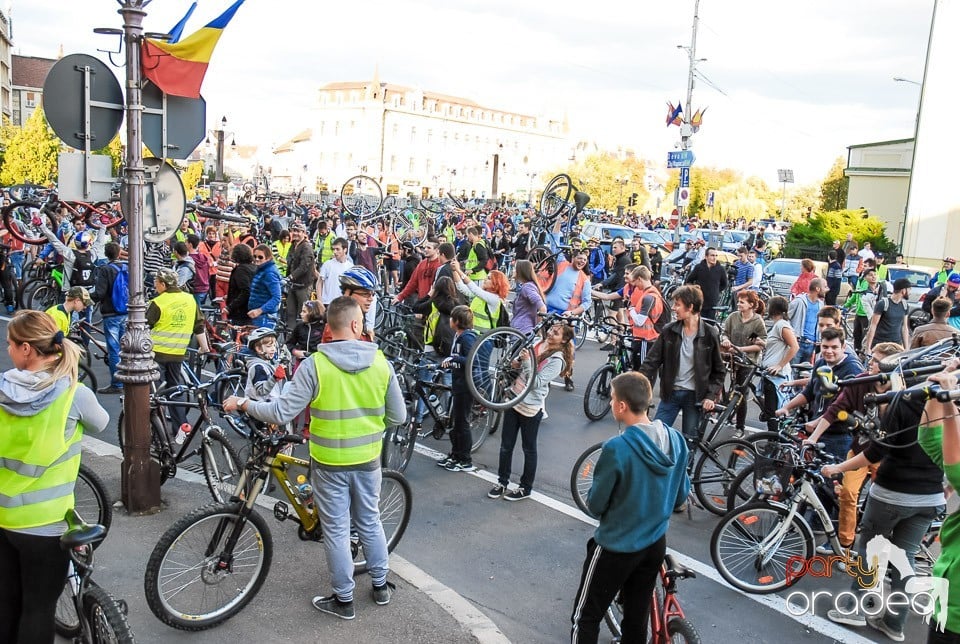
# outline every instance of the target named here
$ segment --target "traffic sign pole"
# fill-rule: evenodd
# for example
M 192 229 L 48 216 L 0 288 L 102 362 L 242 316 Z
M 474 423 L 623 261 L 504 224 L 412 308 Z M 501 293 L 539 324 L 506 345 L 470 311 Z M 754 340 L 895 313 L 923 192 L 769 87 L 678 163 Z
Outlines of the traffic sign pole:
M 142 155 L 142 113 L 140 45 L 143 35 L 143 20 L 146 14 L 141 0 L 124 0 L 119 11 L 123 18 L 126 72 L 125 107 L 127 142 L 123 180 L 124 188 L 123 211 L 127 220 L 130 243 L 128 251 L 131 290 L 125 333 L 121 341 L 121 357 L 117 377 L 124 385 L 124 455 L 121 475 L 122 501 L 131 514 L 152 514 L 160 510 L 160 485 L 159 466 L 150 458 L 150 383 L 159 378 L 159 371 L 153 359 L 152 341 L 145 314 L 147 306 L 144 295 L 143 238 L 143 203 L 145 170 Z

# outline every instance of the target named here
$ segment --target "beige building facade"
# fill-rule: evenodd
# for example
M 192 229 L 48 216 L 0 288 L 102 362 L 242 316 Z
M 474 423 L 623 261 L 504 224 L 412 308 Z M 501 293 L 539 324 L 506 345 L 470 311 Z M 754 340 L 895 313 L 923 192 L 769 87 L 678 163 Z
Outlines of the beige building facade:
M 868 213 L 884 222 L 888 238 L 902 245 L 914 144 L 913 138 L 862 144 L 849 146 L 847 164 L 844 173 L 849 179 L 847 209 L 865 209 Z
M 0 11 L 0 113 L 6 119 L 12 119 L 12 46 L 13 48 L 10 18 L 8 14 Z

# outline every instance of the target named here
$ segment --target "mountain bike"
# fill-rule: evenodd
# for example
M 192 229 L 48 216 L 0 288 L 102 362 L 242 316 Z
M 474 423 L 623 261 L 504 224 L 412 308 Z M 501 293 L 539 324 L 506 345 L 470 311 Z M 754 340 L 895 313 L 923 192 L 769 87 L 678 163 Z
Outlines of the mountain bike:
M 310 462 L 282 453 L 285 446 L 305 443 L 303 436 L 270 432 L 251 419 L 226 416 L 235 431 L 250 438 L 250 455 L 229 502 L 211 504 L 195 510 L 172 525 L 161 537 L 149 557 L 144 580 L 147 603 L 156 617 L 171 627 L 188 631 L 205 630 L 226 621 L 245 607 L 259 592 L 269 572 L 274 548 L 270 528 L 254 507 L 269 477 L 275 478 L 287 501 L 276 501 L 272 513 L 278 521 L 292 520 L 298 527 L 298 537 L 304 541 L 320 542 L 323 538 L 318 511 L 314 504 L 312 489 L 303 474 L 293 481 L 291 470 L 309 472 Z M 389 553 L 393 550 L 402 537 L 408 523 L 412 506 L 412 490 L 402 474 L 383 469 L 379 506 Z M 352 533 L 351 542 L 356 575 L 366 570 L 366 561 L 359 538 Z
M 56 193 L 50 192 L 43 203 L 31 201 L 15 201 L 1 210 L 4 226 L 14 237 L 27 244 L 42 245 L 48 241 L 39 224 L 47 217 L 49 229 L 56 230 L 58 210 L 65 209 L 74 220 L 83 219 L 91 226 L 97 228 L 110 228 L 124 221 L 123 213 L 114 209 L 115 202 L 110 201 L 91 203 L 79 201 L 60 201 Z
M 114 642 L 120 644 L 132 644 L 135 640 L 126 618 L 127 610 L 126 602 L 115 599 L 112 595 L 91 580 L 94 567 L 94 551 L 107 534 L 107 528 L 98 524 L 86 524 L 75 510 L 69 510 L 65 517 L 69 529 L 60 538 L 61 548 L 69 552 L 70 564 L 64 591 L 58 603 L 56 615 L 56 629 L 59 634 L 84 644 L 98 644 L 102 642 Z
M 586 417 L 592 421 L 601 420 L 610 412 L 611 384 L 614 377 L 632 369 L 632 360 L 631 349 L 634 339 L 628 326 L 621 324 L 612 318 L 608 318 L 607 323 L 612 330 L 613 345 L 608 354 L 607 362 L 595 371 L 588 380 L 583 401 L 583 410 Z
M 677 579 L 697 578 L 695 572 L 679 565 L 671 555 L 667 554 L 660 569 L 658 583 L 655 587 L 650 606 L 650 626 L 648 637 L 648 644 L 663 644 L 684 642 L 688 644 L 699 644 L 701 640 L 699 633 L 690 621 L 686 619 L 677 595 Z M 620 624 L 622 620 L 622 604 L 619 593 L 605 614 L 605 621 L 614 637 L 614 642 L 619 642 L 622 635 Z

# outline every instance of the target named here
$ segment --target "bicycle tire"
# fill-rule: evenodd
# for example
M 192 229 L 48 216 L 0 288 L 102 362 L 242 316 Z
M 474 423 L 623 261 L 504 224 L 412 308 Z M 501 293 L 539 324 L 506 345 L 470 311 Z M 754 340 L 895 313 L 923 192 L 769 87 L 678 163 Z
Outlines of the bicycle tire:
M 743 468 L 752 463 L 755 457 L 752 444 L 747 441 L 736 439 L 732 439 L 708 446 L 708 451 L 703 451 L 693 470 L 692 485 L 697 499 L 705 509 L 719 516 L 723 516 L 727 511 L 728 492 L 737 475 Z
M 790 586 L 802 577 L 803 569 L 794 567 L 788 577 L 788 563 L 801 561 L 805 562 L 814 554 L 814 538 L 810 527 L 797 516 L 793 517 L 787 532 L 777 544 L 773 556 L 766 555 L 763 561 L 757 561 L 760 543 L 776 529 L 790 513 L 785 506 L 760 501 L 747 504 L 724 516 L 713 531 L 710 544 L 711 555 L 714 565 L 726 581 L 739 590 L 752 594 L 767 594 L 779 591 Z
M 49 284 L 41 284 L 30 293 L 26 308 L 38 311 L 45 311 L 51 307 L 60 303 L 60 289 L 54 287 Z
M 952 358 L 960 356 L 960 342 L 953 335 L 928 346 L 908 350 L 883 359 L 880 364 L 881 370 L 885 372 L 892 371 L 898 367 L 907 368 L 919 366 L 918 363 L 932 363 L 936 361 Z
M 382 189 L 377 181 L 368 175 L 359 174 L 349 178 L 344 183 L 340 191 L 342 206 L 347 212 L 360 220 L 370 217 L 380 211 L 384 199 Z M 359 192 L 366 189 L 368 192 Z M 346 193 L 349 187 L 349 194 Z
M 759 498 L 756 492 L 754 480 L 755 470 L 754 466 L 750 465 L 739 472 L 730 484 L 727 494 L 726 506 L 728 513 L 736 510 L 749 503 L 757 501 Z
M 114 211 L 112 207 L 115 202 L 109 201 L 101 201 L 93 204 L 93 208 L 88 210 L 86 217 L 87 223 L 93 228 L 98 229 L 105 228 L 109 229 L 114 227 L 126 220 L 121 211 Z
M 165 424 L 156 410 L 151 410 L 150 420 L 151 426 L 151 439 L 150 450 L 151 458 L 159 463 L 160 480 L 162 486 L 170 476 L 170 472 L 169 468 L 163 466 L 160 456 L 163 451 L 163 444 L 157 432 L 166 432 Z M 124 416 L 123 410 L 121 410 L 118 416 L 118 445 L 122 452 L 124 448 L 123 426 Z
M 228 502 L 235 490 L 238 481 L 243 470 L 243 464 L 236 450 L 225 436 L 220 428 L 211 427 L 204 438 L 200 453 L 203 472 L 205 480 L 214 500 L 223 503 Z
M 112 524 L 112 507 L 109 494 L 103 481 L 93 470 L 81 462 L 74 490 L 74 510 L 89 523 L 102 525 L 108 532 Z M 99 547 L 103 540 L 94 543 L 94 548 Z
M 417 433 L 412 417 L 408 415 L 407 421 L 402 424 L 387 428 L 384 434 L 381 456 L 381 467 L 403 473 L 408 466 L 415 448 Z
M 539 211 L 542 215 L 548 218 L 554 218 L 562 211 L 569 201 L 570 196 L 572 192 L 572 181 L 568 174 L 558 174 L 548 182 L 541 195 Z
M 92 644 L 96 644 L 109 642 L 119 644 L 133 644 L 135 639 L 129 625 L 121 603 L 100 586 L 89 586 L 83 594 L 83 612 L 92 636 Z
M 550 249 L 544 246 L 537 246 L 529 251 L 527 258 L 533 265 L 534 274 L 542 289 L 545 293 L 551 290 L 556 278 L 557 268 L 557 257 Z
M 583 410 L 586 417 L 592 421 L 598 421 L 604 418 L 610 412 L 611 386 L 612 379 L 616 376 L 616 370 L 611 364 L 605 364 L 595 371 L 588 381 L 583 399 Z
M 412 490 L 409 483 L 401 473 L 387 469 L 381 471 L 382 477 L 379 504 L 380 516 L 386 540 L 388 553 L 392 552 L 401 539 L 408 525 L 412 508 Z M 361 544 L 357 543 L 354 546 L 354 576 L 368 571 Z
M 667 627 L 668 634 L 672 643 L 700 644 L 702 640 L 697 630 L 690 621 L 684 618 L 675 617 L 668 622 Z
M 393 360 L 403 356 L 409 346 L 407 330 L 399 326 L 395 326 L 387 329 L 382 332 L 377 334 L 377 341 L 380 348 L 388 360 Z
M 25 243 L 33 245 L 42 245 L 48 242 L 47 238 L 39 227 L 32 223 L 35 217 L 47 217 L 47 227 L 54 231 L 56 226 L 49 214 L 43 210 L 43 205 L 37 202 L 24 200 L 25 201 L 16 201 L 3 208 L 2 215 L 5 229 L 14 237 Z
M 618 592 L 613 599 L 604 614 L 604 620 L 612 636 L 614 642 L 619 642 L 622 637 L 622 632 L 621 625 L 623 617 L 623 612 L 622 603 Z M 659 589 L 659 583 L 656 588 Z
M 225 572 L 212 569 L 221 555 L 223 544 L 241 514 L 242 503 L 215 503 L 204 506 L 181 518 L 165 531 L 150 555 L 144 576 L 144 586 L 147 603 L 154 615 L 168 626 L 186 631 L 201 631 L 217 625 L 234 616 L 256 597 L 269 572 L 273 551 L 272 535 L 266 522 L 255 509 L 249 512 L 235 550 L 229 554 L 234 564 Z M 186 590 L 196 583 L 201 590 L 198 597 L 186 598 Z M 185 579 L 186 572 L 197 570 L 195 579 Z M 217 599 L 218 603 L 207 606 L 210 599 Z M 209 592 L 215 587 L 223 590 L 219 593 Z M 242 578 L 237 570 L 248 570 Z M 191 544 L 195 544 L 196 552 L 190 553 Z
M 591 486 L 595 467 L 603 446 L 603 442 L 599 442 L 587 448 L 578 458 L 571 472 L 570 487 L 573 499 L 578 508 L 589 516 L 593 516 L 588 507 L 586 500 Z
M 487 436 L 495 432 L 500 423 L 502 416 L 502 412 L 484 407 L 481 403 L 474 401 L 471 406 L 471 408 L 468 418 L 471 434 L 471 453 L 475 452 L 481 447 Z
M 79 635 L 82 628 L 76 606 L 75 601 L 76 592 L 74 587 L 77 577 L 71 560 L 63 589 L 57 601 L 54 618 L 55 632 L 60 636 L 71 639 Z M 90 586 L 95 586 L 95 582 L 89 580 Z
M 578 349 L 582 347 L 586 340 L 588 325 L 587 321 L 578 321 L 573 324 L 574 335 L 573 340 L 575 349 Z
M 91 369 L 85 364 L 81 362 L 78 365 L 78 382 L 84 385 L 95 393 L 99 389 L 97 380 Z
M 485 407 L 499 411 L 504 411 L 511 408 L 526 396 L 533 387 L 536 373 L 536 365 L 532 350 L 532 338 L 511 327 L 499 327 L 486 332 L 476 341 L 468 354 L 466 364 L 468 387 L 475 399 Z M 527 349 L 527 357 L 523 360 L 520 354 L 523 349 Z M 513 366 L 513 361 L 517 361 L 518 367 Z

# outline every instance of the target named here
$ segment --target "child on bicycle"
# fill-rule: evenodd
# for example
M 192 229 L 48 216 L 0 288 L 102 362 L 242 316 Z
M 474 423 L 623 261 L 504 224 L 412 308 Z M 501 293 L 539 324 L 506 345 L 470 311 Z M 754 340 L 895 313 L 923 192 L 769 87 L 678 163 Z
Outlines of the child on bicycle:
M 247 346 L 253 357 L 247 359 L 247 377 L 244 392 L 244 396 L 253 401 L 274 401 L 281 397 L 287 383 L 287 371 L 281 360 L 281 356 L 276 332 L 272 328 L 262 327 L 256 329 L 250 333 L 247 339 Z M 290 423 L 280 428 L 285 433 L 289 433 Z
M 450 353 L 441 363 L 441 368 L 452 368 L 452 403 L 451 412 L 454 426 L 450 432 L 451 454 L 436 463 L 450 472 L 473 471 L 477 468 L 472 463 L 471 450 L 472 442 L 468 418 L 473 398 L 468 388 L 465 370 L 468 355 L 477 338 L 477 333 L 473 330 L 474 318 L 472 310 L 467 305 L 457 305 L 450 314 L 450 326 L 454 331 L 455 335 Z

